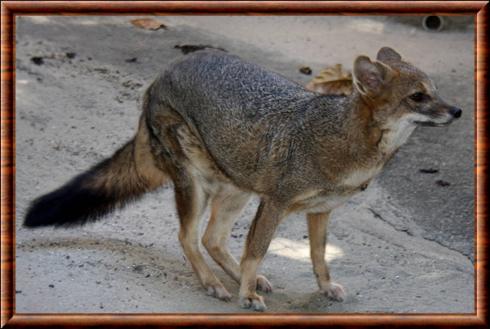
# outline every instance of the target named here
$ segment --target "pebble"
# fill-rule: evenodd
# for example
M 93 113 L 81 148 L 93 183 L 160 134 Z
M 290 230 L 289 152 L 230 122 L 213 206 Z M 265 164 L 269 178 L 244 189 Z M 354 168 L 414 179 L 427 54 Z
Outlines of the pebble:
M 306 66 L 303 66 L 299 68 L 299 71 L 303 74 L 307 75 L 311 75 L 312 73 L 312 69 L 310 67 Z
M 37 65 L 41 65 L 44 64 L 44 59 L 42 57 L 36 56 L 35 57 L 31 57 L 31 61 L 35 64 Z

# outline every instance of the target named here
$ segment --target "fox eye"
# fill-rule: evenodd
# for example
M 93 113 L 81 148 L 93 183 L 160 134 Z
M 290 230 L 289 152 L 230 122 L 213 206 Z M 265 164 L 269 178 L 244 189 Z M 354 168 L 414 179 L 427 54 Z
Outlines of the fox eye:
M 409 96 L 410 99 L 415 102 L 422 102 L 427 100 L 431 97 L 430 96 L 424 93 L 421 92 L 417 92 Z

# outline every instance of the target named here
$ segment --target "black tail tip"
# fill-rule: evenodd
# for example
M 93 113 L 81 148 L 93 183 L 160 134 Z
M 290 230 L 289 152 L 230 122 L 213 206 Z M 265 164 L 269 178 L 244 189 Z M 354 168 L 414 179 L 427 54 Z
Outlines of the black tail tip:
M 93 183 L 102 180 L 109 170 L 113 160 L 112 158 L 102 162 L 85 172 L 77 176 L 67 183 L 59 188 L 34 200 L 31 204 L 24 219 L 23 226 L 27 228 L 34 228 L 52 226 L 66 228 L 80 226 L 96 221 L 117 208 L 121 208 L 125 204 L 135 198 L 134 192 L 121 191 L 120 184 L 116 181 L 112 182 L 112 185 L 108 187 L 103 184 L 95 184 Z
M 27 212 L 25 216 L 24 221 L 22 226 L 28 228 L 37 228 L 41 227 L 52 226 L 57 223 L 49 215 L 46 210 L 49 210 L 44 207 L 43 206 L 42 202 L 33 202 Z
M 68 228 L 70 227 L 81 226 L 99 219 L 116 208 L 118 199 L 116 195 L 107 194 L 103 190 L 83 187 L 89 173 L 77 177 L 70 182 L 58 189 L 52 192 L 42 196 L 32 202 L 24 218 L 23 227 L 30 228 L 34 228 L 51 226 Z

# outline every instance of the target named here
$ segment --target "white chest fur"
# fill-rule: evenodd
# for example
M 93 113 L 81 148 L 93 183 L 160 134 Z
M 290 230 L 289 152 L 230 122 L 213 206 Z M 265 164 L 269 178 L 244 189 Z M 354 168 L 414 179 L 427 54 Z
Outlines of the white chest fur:
M 381 165 L 377 165 L 370 168 L 355 169 L 344 177 L 342 181 L 342 185 L 347 187 L 356 188 L 362 185 L 367 183 L 375 176 L 381 171 L 382 167 Z
M 330 211 L 348 201 L 351 197 L 351 195 L 338 195 L 332 194 L 324 195 L 318 190 L 308 192 L 298 197 L 297 197 L 292 207 L 292 212 L 305 212 L 314 213 L 325 212 Z
M 378 146 L 379 150 L 381 153 L 380 163 L 370 166 L 372 167 L 356 169 L 350 172 L 343 178 L 342 183 L 344 186 L 351 187 L 357 187 L 368 182 L 380 172 L 386 159 L 384 159 L 386 155 L 389 155 L 396 151 L 400 146 L 404 144 L 412 133 L 416 126 L 413 123 L 412 118 L 407 116 L 399 120 L 394 121 L 387 125 L 385 127 L 382 138 Z
M 383 153 L 390 154 L 398 149 L 402 145 L 406 142 L 416 127 L 414 123 L 414 118 L 410 114 L 398 120 L 391 122 L 385 127 L 385 131 L 379 145 L 379 148 Z

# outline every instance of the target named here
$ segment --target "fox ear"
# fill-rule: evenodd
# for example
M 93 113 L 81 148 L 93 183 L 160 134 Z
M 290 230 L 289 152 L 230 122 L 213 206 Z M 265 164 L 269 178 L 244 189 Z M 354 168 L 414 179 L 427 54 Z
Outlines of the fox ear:
M 384 62 L 395 61 L 401 61 L 402 58 L 400 54 L 398 53 L 393 49 L 389 47 L 383 47 L 378 51 L 377 56 L 377 60 L 380 61 Z
M 356 88 L 361 94 L 369 96 L 374 96 L 380 93 L 387 82 L 391 81 L 392 71 L 388 66 L 378 62 L 373 62 L 366 56 L 358 56 L 354 63 L 354 84 Z

